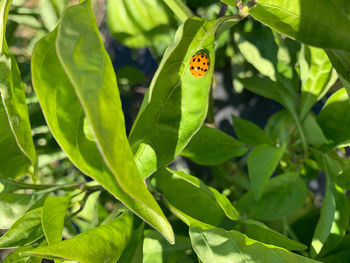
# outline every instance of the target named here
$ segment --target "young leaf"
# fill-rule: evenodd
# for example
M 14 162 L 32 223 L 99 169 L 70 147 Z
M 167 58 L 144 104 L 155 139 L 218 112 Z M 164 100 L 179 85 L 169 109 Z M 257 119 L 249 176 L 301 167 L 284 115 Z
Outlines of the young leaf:
M 208 97 L 215 61 L 214 45 L 213 43 L 217 27 L 227 18 L 211 21 L 206 21 L 196 17 L 191 17 L 178 29 L 174 44 L 168 48 L 153 79 L 148 93 L 145 97 L 137 118 L 130 133 L 129 140 L 135 155 L 136 162 L 142 177 L 145 178 L 149 176 L 159 168 L 167 164 L 180 154 L 191 138 L 200 128 L 206 116 L 208 105 Z M 210 59 L 209 71 L 200 78 L 195 78 L 190 72 L 189 64 L 192 56 L 201 51 L 206 52 Z
M 48 244 L 51 245 L 58 243 L 62 241 L 62 235 L 64 224 L 64 220 L 67 207 L 69 201 L 69 197 L 50 196 L 45 200 L 42 212 L 42 216 L 41 220 L 42 228 L 44 232 Z
M 144 256 L 143 257 L 143 263 L 170 263 L 183 262 L 178 259 L 185 253 L 186 250 L 191 249 L 191 243 L 188 237 L 176 235 L 176 241 L 175 245 L 171 245 L 167 244 L 161 236 L 157 232 L 148 230 L 149 231 L 145 231 L 145 235 L 143 249 Z
M 325 48 L 332 48 L 350 51 L 349 43 L 350 41 L 350 20 L 344 12 L 335 5 L 333 1 L 329 0 L 316 0 L 300 1 L 278 0 L 259 0 L 249 12 L 254 18 L 267 25 L 277 31 L 292 38 L 310 45 Z M 335 27 L 338 30 L 334 31 Z
M 43 236 L 43 232 L 41 226 L 41 219 L 42 207 L 30 211 L 26 213 L 14 223 L 11 227 L 0 239 L 0 248 L 7 248 L 18 247 L 26 245 L 31 243 L 37 240 Z
M 238 220 L 240 217 L 238 213 L 229 200 L 215 189 L 207 186 L 197 178 L 179 171 L 175 171 L 168 169 L 160 169 L 154 174 L 156 181 L 156 185 L 164 195 L 164 197 L 171 210 L 182 220 L 188 225 L 190 225 L 194 222 L 200 222 L 215 226 L 219 226 L 228 218 L 232 220 Z
M 7 229 L 11 227 L 14 222 L 22 216 L 25 212 L 35 208 L 36 207 L 41 206 L 46 196 L 42 194 L 27 194 L 5 193 L 1 193 L 0 196 L 0 229 Z
M 327 138 L 332 140 L 334 145 L 338 145 L 346 142 L 350 140 L 350 128 L 349 130 L 350 123 L 349 98 L 345 89 L 343 88 L 336 92 L 329 98 L 318 116 L 317 121 L 322 129 L 322 130 Z
M 109 29 L 113 36 L 122 44 L 132 48 L 138 48 L 155 45 L 161 43 L 168 45 L 170 44 L 170 37 L 169 32 L 171 29 L 170 24 L 172 22 L 169 15 L 169 11 L 163 1 L 157 0 L 130 0 L 126 1 L 120 0 L 109 0 L 107 3 L 107 18 Z
M 124 249 L 129 242 L 132 230 L 133 220 L 133 215 L 129 213 L 125 213 L 109 223 L 87 231 L 80 234 L 72 238 L 50 246 L 40 247 L 23 253 L 28 255 L 32 255 L 50 259 L 62 259 L 75 260 L 84 263 L 111 263 L 117 262 Z
M 305 131 L 305 135 L 307 140 L 309 144 L 316 146 L 327 144 L 328 142 L 320 127 L 313 116 L 310 114 L 308 114 L 305 119 L 303 123 L 303 130 Z
M 310 263 L 314 263 L 319 262 L 296 254 L 294 254 L 282 248 L 265 244 L 249 238 L 243 234 L 237 231 L 226 231 L 220 228 L 216 228 L 204 230 L 197 227 L 195 228 L 190 228 L 190 236 L 193 247 L 196 253 L 203 263 L 207 263 L 220 262 L 224 263 L 235 262 L 242 262 L 251 263 L 258 262 L 281 263 L 287 262 Z
M 265 127 L 265 131 L 268 136 L 272 138 L 276 141 L 277 144 L 281 145 L 285 144 L 288 145 L 291 139 L 291 132 L 295 129 L 295 125 L 291 115 L 289 112 L 283 109 L 277 112 L 271 116 L 268 120 L 268 122 Z
M 273 142 L 271 138 L 265 134 L 265 132 L 259 127 L 255 124 L 247 120 L 235 116 L 231 116 L 233 117 L 233 126 L 236 134 L 239 139 L 247 144 L 256 145 L 265 143 L 269 144 L 273 144 Z
M 290 250 L 303 250 L 307 249 L 307 246 L 298 242 L 288 238 L 276 231 L 267 227 L 266 225 L 261 222 L 253 220 L 245 220 L 247 221 L 242 221 L 238 223 L 238 229 L 250 238 L 259 241 L 263 243 L 272 245 L 284 248 Z
M 229 136 L 217 129 L 211 128 L 205 125 L 203 125 L 197 133 L 193 137 L 190 142 L 186 147 L 181 153 L 181 155 L 188 158 L 194 162 L 198 164 L 205 165 L 217 165 L 221 163 L 234 157 L 238 157 L 243 155 L 247 152 L 247 148 L 239 141 L 230 136 Z
M 69 7 L 64 14 L 57 29 L 41 40 L 36 47 L 32 60 L 33 85 L 50 129 L 57 141 L 73 162 L 81 171 L 92 177 L 135 213 L 162 233 L 169 241 L 173 243 L 173 233 L 170 225 L 158 205 L 140 177 L 126 136 L 123 114 L 115 76 L 112 64 L 101 40 L 89 0 L 79 5 Z
M 7 44 L 5 36 L 7 17 L 12 0 L 4 0 L 0 2 L 0 128 L 0 148 L 7 151 L 0 151 L 0 176 L 13 178 L 27 174 L 32 174 L 36 163 L 36 154 L 32 137 L 26 100 L 24 86 L 21 80 L 19 68 L 13 56 L 10 52 Z
M 302 82 L 302 101 L 300 115 L 302 120 L 307 114 L 316 101 L 322 98 L 329 89 L 336 81 L 337 77 L 333 70 L 332 65 L 329 60 L 324 50 L 317 48 L 304 45 L 300 54 L 299 63 L 300 61 L 300 75 Z
M 245 213 L 248 217 L 263 220 L 278 220 L 292 214 L 300 208 L 304 204 L 307 197 L 307 189 L 303 181 L 297 173 L 286 173 L 288 174 L 279 175 L 270 179 L 265 187 L 260 200 L 256 201 L 252 191 L 249 191 L 238 200 L 235 206 L 240 213 Z
M 247 163 L 249 176 L 253 193 L 256 200 L 260 198 L 264 188 L 269 178 L 277 167 L 283 155 L 285 149 L 285 145 L 280 148 L 277 148 L 270 145 L 262 144 L 255 147 L 249 154 Z

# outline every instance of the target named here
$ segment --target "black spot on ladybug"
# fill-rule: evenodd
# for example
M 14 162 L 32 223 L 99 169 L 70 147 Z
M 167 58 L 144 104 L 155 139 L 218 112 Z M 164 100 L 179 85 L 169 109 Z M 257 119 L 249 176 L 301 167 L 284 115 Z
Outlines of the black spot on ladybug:
M 199 69 L 202 71 L 203 71 L 203 68 Z
M 203 65 L 205 65 L 205 62 L 203 62 Z
M 192 61 L 195 62 L 195 58 L 194 57 Z
M 207 69 L 204 69 L 204 72 L 207 72 Z
M 198 58 L 197 61 L 200 62 L 200 58 Z
M 205 56 L 201 55 L 201 59 L 202 58 Z
M 192 70 L 195 68 L 192 66 L 191 69 Z
M 206 64 L 209 66 L 209 63 Z

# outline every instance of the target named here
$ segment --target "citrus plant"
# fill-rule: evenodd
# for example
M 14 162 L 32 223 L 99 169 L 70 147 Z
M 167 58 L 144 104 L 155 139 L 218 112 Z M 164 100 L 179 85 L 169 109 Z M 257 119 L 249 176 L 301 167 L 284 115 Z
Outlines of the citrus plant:
M 350 204 L 347 192 L 350 188 L 349 144 L 350 140 L 350 2 L 343 0 L 261 0 L 254 1 L 212 0 L 201 1 L 191 0 L 108 0 L 104 9 L 99 1 L 70 1 L 42 0 L 35 4 L 22 0 L 1 0 L 0 5 L 0 124 L 0 255 L 4 262 L 39 262 L 43 261 L 95 263 L 110 262 L 126 263 L 183 262 L 350 262 L 349 229 Z M 277 106 L 274 113 L 268 112 L 265 125 L 243 118 L 238 112 L 230 117 L 234 132 L 220 130 L 215 121 L 215 91 L 220 81 L 215 73 L 223 70 L 235 97 L 245 92 L 266 100 L 263 112 L 269 103 Z M 125 54 L 117 49 L 110 53 L 107 43 L 113 36 L 119 44 L 134 50 L 148 50 L 159 64 L 150 79 L 138 69 L 131 66 L 115 69 L 115 62 Z M 133 93 L 140 84 L 148 87 L 131 125 L 123 99 Z

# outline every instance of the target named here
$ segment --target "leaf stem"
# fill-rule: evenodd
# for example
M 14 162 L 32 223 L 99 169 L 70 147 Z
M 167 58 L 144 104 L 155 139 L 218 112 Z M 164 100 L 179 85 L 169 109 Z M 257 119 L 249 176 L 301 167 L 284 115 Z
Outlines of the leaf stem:
M 194 16 L 191 10 L 180 0 L 164 0 L 164 1 L 168 6 L 176 15 L 179 19 L 183 22 L 189 18 L 190 17 Z

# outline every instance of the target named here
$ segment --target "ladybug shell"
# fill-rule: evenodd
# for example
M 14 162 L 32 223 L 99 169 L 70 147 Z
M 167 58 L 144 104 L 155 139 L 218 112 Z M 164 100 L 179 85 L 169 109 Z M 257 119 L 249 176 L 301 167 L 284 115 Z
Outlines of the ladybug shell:
M 203 53 L 198 53 L 200 54 L 196 54 L 191 57 L 189 68 L 190 68 L 190 73 L 196 78 L 200 78 L 206 74 L 208 72 L 209 68 L 209 57 L 207 54 Z

